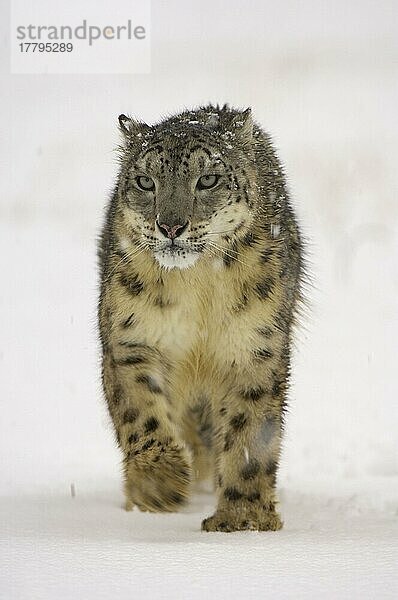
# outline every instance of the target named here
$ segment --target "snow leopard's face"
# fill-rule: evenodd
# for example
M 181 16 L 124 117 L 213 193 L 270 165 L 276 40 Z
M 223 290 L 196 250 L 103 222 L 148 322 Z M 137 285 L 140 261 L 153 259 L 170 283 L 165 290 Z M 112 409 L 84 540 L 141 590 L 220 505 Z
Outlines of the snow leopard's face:
M 120 189 L 125 221 L 131 234 L 131 243 L 139 241 L 143 247 L 150 249 L 162 267 L 183 269 L 192 266 L 200 256 L 206 254 L 221 258 L 234 255 L 237 238 L 248 233 L 252 219 L 252 208 L 255 195 L 256 180 L 252 146 L 252 125 L 250 113 L 229 113 L 223 117 L 222 112 L 204 113 L 196 112 L 183 114 L 152 128 L 122 117 L 120 123 L 129 143 L 124 156 L 124 175 Z M 128 251 L 128 240 L 123 239 L 124 249 Z

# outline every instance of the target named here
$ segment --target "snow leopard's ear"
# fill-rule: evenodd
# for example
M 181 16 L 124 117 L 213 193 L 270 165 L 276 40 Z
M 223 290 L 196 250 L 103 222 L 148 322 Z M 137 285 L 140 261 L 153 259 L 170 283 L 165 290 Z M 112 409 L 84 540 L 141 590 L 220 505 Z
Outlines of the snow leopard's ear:
M 135 120 L 123 114 L 118 116 L 119 125 L 120 129 L 123 135 L 130 141 L 135 137 L 139 137 L 143 134 L 147 132 L 150 128 L 147 124 Z
M 236 136 L 244 145 L 252 143 L 253 137 L 253 122 L 251 108 L 247 108 L 246 110 L 240 113 L 233 118 L 231 124 L 232 130 Z

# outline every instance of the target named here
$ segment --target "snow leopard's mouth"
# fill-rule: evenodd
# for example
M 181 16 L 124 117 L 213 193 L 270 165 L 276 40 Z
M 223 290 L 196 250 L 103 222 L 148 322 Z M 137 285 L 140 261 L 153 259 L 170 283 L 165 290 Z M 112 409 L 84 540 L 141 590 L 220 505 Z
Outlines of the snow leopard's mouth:
M 171 254 L 179 254 L 183 251 L 185 252 L 184 248 L 174 243 L 173 243 L 164 248 L 164 251 L 168 252 Z
M 184 269 L 188 268 L 193 265 L 200 256 L 200 252 L 178 245 L 175 243 L 169 243 L 154 252 L 154 256 L 161 266 L 167 269 L 175 268 Z

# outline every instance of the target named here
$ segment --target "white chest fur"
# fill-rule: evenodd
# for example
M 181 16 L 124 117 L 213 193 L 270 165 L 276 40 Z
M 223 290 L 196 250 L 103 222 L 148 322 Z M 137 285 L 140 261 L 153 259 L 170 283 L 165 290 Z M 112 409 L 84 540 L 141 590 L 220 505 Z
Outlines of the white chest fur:
M 184 285 L 177 280 L 174 287 L 168 287 L 160 288 L 154 293 L 145 294 L 145 291 L 137 298 L 131 308 L 135 316 L 135 324 L 131 331 L 132 341 L 137 341 L 158 349 L 168 358 L 173 361 L 183 360 L 195 344 L 199 334 L 200 311 L 197 291 L 195 287 Z M 154 302 L 157 293 L 159 292 L 158 301 Z
M 174 360 L 181 360 L 189 351 L 193 346 L 197 337 L 198 327 L 195 310 L 187 305 L 185 298 L 175 305 L 164 308 L 157 317 L 155 327 L 148 322 L 147 329 L 150 340 L 153 343 L 170 358 Z

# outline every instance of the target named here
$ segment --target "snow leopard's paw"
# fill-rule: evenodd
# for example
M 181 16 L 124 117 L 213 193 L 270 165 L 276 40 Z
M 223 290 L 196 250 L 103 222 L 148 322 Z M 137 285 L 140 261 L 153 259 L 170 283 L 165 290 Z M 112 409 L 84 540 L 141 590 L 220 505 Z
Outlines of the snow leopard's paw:
M 259 531 L 276 531 L 281 529 L 283 524 L 278 513 L 274 511 L 265 511 L 257 512 L 245 510 L 218 509 L 214 515 L 203 520 L 202 525 L 202 530 L 210 532 L 229 532 L 246 530 Z
M 189 495 L 191 479 L 191 458 L 187 449 L 169 438 L 162 440 L 149 439 L 126 460 L 126 481 L 125 486 L 126 500 L 126 507 L 137 506 L 141 511 L 158 512 L 171 512 L 178 511 L 180 507 L 186 503 Z

